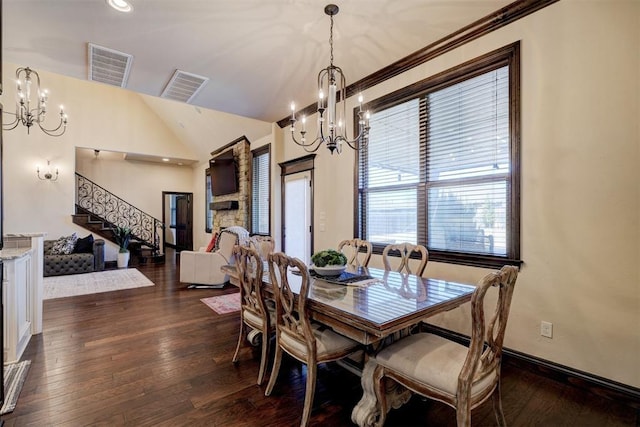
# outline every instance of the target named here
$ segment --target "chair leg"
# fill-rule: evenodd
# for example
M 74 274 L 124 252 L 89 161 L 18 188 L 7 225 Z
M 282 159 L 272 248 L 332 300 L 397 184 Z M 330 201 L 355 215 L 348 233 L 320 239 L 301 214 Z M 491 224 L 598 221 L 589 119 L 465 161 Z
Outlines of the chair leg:
M 470 406 L 468 401 L 463 403 L 459 402 L 457 408 L 456 406 L 456 411 L 457 427 L 469 427 L 471 424 L 471 411 Z
M 506 427 L 506 423 L 501 402 L 501 390 L 500 381 L 499 379 L 497 385 L 492 395 L 492 399 L 494 412 L 497 422 L 499 426 Z
M 307 366 L 307 372 L 306 391 L 305 396 L 304 407 L 301 422 L 301 427 L 306 427 L 309 423 L 310 416 L 313 404 L 314 397 L 317 372 L 317 365 L 314 360 L 314 363 L 309 363 Z
M 238 359 L 239 350 L 242 344 L 242 342 L 244 338 L 244 323 L 241 318 L 240 323 L 240 328 L 237 346 L 233 357 L 232 362 L 235 363 L 239 360 Z
M 258 385 L 262 384 L 265 376 L 269 353 L 269 343 L 270 339 L 268 332 L 265 327 L 262 331 L 262 344 L 261 361 L 260 366 L 257 383 Z
M 271 374 L 267 387 L 265 391 L 265 396 L 269 396 L 271 393 L 275 384 L 279 371 L 281 363 L 282 355 L 282 350 L 277 342 L 275 351 L 273 368 Z

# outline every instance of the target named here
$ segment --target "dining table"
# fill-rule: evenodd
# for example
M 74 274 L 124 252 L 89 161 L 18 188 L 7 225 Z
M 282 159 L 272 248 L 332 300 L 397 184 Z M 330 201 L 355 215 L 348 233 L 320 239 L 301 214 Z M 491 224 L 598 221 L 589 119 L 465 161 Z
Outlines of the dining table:
M 387 341 L 434 315 L 451 310 L 471 300 L 475 285 L 370 267 L 347 267 L 346 272 L 357 279 L 342 283 L 334 277 L 323 277 L 312 273 L 307 302 L 311 318 L 364 345 L 368 352 L 373 352 L 380 348 Z M 362 374 L 363 396 L 352 412 L 352 421 L 361 426 L 375 424 L 379 409 L 374 390 L 373 371 L 365 365 Z M 386 393 L 390 407 L 397 407 L 407 402 L 411 392 L 400 387 L 389 387 Z M 302 280 L 299 272 L 289 271 L 289 283 L 295 294 L 299 290 Z M 267 262 L 265 264 L 263 279 L 266 293 L 273 294 Z M 238 277 L 234 266 L 224 266 L 224 270 L 230 277 L 230 282 L 238 286 Z

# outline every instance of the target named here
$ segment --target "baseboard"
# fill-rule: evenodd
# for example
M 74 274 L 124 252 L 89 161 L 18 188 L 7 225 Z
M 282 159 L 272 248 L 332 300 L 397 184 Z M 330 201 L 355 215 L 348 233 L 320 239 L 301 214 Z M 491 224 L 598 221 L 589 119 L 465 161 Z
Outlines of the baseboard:
M 556 363 L 504 347 L 503 352 L 503 362 L 529 370 L 534 370 L 539 374 L 562 383 L 578 387 L 599 396 L 607 398 L 627 405 L 636 409 L 640 409 L 640 389 Z M 423 324 L 421 330 L 441 336 L 468 346 L 470 340 L 468 336 L 433 325 Z

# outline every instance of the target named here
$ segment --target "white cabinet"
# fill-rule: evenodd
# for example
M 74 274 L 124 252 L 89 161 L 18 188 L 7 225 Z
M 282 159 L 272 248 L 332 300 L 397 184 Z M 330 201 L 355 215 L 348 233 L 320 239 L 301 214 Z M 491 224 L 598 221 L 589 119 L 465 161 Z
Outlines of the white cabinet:
M 32 263 L 31 250 L 23 249 L 12 257 L 3 257 L 3 282 L 2 286 L 4 311 L 4 363 L 12 363 L 19 361 L 31 337 L 31 332 L 33 314 L 32 309 Z

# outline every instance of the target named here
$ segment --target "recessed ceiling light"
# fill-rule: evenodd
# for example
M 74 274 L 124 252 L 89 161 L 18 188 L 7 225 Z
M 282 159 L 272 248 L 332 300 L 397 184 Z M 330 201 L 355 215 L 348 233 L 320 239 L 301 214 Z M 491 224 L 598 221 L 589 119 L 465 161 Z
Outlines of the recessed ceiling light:
M 162 158 L 162 161 L 167 162 L 171 161 L 170 160 L 169 158 Z
M 125 0 L 106 0 L 107 4 L 116 10 L 120 12 L 130 12 L 134 9 L 133 8 L 131 4 Z

